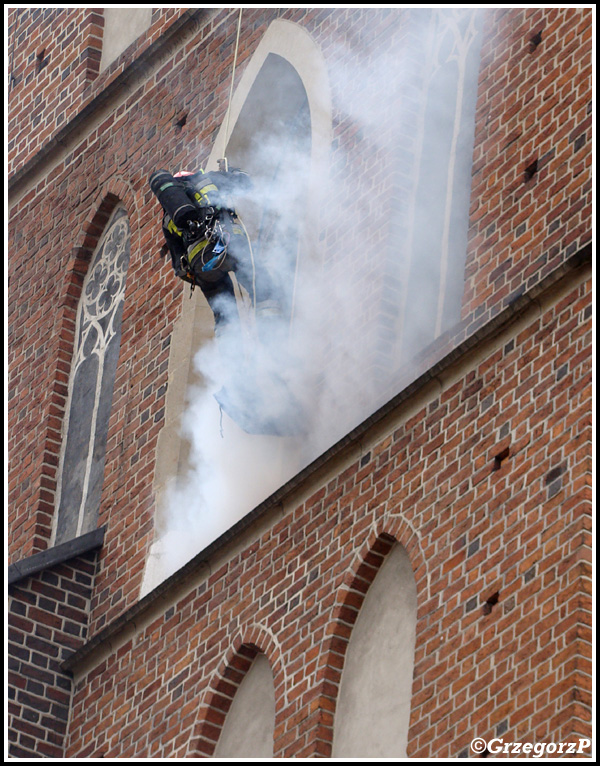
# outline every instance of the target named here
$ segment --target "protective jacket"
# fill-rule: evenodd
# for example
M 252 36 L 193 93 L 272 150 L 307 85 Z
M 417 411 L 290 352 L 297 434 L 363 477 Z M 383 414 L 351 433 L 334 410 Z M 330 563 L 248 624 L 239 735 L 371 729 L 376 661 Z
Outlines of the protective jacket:
M 201 172 L 177 177 L 161 169 L 150 177 L 150 186 L 163 208 L 163 233 L 171 254 L 173 269 L 178 277 L 201 288 L 215 316 L 215 329 L 223 359 L 234 364 L 230 382 L 215 395 L 220 407 L 248 433 L 283 435 L 299 433 L 306 420 L 298 403 L 285 382 L 270 365 L 281 365 L 282 352 L 278 351 L 276 360 L 269 362 L 269 352 L 262 353 L 260 366 L 246 365 L 239 370 L 239 345 L 237 340 L 242 334 L 234 288 L 229 272 L 234 272 L 238 281 L 248 292 L 254 303 L 255 325 L 258 339 L 265 342 L 264 349 L 281 349 L 281 312 L 276 285 L 266 269 L 255 272 L 250 243 L 233 205 L 234 197 L 251 189 L 248 176 L 240 171 Z
M 150 186 L 164 210 L 163 231 L 171 256 L 173 268 L 178 277 L 209 290 L 224 279 L 229 271 L 234 271 L 242 284 L 252 293 L 251 258 L 249 243 L 233 206 L 233 197 L 250 189 L 249 177 L 239 170 L 200 172 L 175 178 L 168 171 L 160 170 L 150 177 Z

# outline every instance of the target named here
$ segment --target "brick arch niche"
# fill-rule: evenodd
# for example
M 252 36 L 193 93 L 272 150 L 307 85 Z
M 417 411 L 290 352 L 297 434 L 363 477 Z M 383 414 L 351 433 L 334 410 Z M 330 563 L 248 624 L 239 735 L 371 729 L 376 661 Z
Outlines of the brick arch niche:
M 273 669 L 268 655 L 259 648 L 265 641 L 259 629 L 257 642 L 249 640 L 230 652 L 221 669 L 216 675 L 206 698 L 193 741 L 191 757 L 246 758 L 272 758 L 274 754 L 274 739 L 276 696 L 277 690 L 281 691 L 281 665 L 278 661 Z M 269 656 L 274 652 L 268 638 Z
M 275 702 L 273 676 L 269 662 L 264 654 L 258 653 L 253 660 L 251 665 L 237 691 L 227 715 L 214 751 L 214 757 L 220 758 L 241 757 L 259 757 L 272 758 L 275 714 Z
M 323 656 L 324 696 L 329 698 L 327 708 L 333 707 L 332 727 L 322 727 L 321 739 L 329 744 L 327 754 L 336 759 L 373 757 L 384 758 L 406 757 L 410 719 L 417 619 L 417 586 L 411 561 L 405 548 L 389 534 L 380 534 L 363 557 L 349 586 L 340 594 L 329 646 Z

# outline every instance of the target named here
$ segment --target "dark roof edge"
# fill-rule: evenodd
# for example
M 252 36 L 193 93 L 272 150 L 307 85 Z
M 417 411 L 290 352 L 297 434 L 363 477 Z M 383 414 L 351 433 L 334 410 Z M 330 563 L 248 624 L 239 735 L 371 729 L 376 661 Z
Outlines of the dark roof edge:
M 205 567 L 212 556 L 281 501 L 330 460 L 360 438 L 418 390 L 482 342 L 491 339 L 512 323 L 543 294 L 551 290 L 575 271 L 592 262 L 592 247 L 590 242 L 562 263 L 528 292 L 521 295 L 495 317 L 452 350 L 425 372 L 276 491 L 173 574 L 122 614 L 61 663 L 61 669 L 71 672 L 100 645 L 121 631 L 139 615 L 148 609 L 174 587 L 182 582 L 194 572 Z
M 106 527 L 102 527 L 66 542 L 52 547 L 9 565 L 8 570 L 8 585 L 11 585 L 22 579 L 91 551 L 103 545 Z

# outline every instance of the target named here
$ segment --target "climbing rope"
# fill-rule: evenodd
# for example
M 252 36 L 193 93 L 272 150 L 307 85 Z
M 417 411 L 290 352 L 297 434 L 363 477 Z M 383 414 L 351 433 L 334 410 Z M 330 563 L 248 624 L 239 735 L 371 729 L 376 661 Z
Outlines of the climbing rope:
M 224 146 L 226 151 L 229 138 L 229 127 L 231 107 L 235 80 L 235 75 L 241 30 L 242 12 L 242 6 L 239 11 L 232 69 L 230 90 L 225 123 Z M 243 221 L 238 213 L 237 215 L 238 221 L 244 232 L 249 248 L 252 266 L 253 280 L 252 289 L 253 287 L 252 303 L 254 314 L 256 313 L 256 272 L 252 244 L 250 238 Z M 228 171 L 228 161 L 225 156 L 223 159 L 224 166 L 224 170 Z

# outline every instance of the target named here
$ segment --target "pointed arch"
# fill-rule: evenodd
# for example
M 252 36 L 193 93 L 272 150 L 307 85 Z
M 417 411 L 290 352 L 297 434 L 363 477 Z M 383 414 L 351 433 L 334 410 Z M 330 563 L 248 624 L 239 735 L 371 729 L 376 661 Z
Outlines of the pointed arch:
M 95 528 L 99 510 L 107 432 L 120 342 L 121 318 L 131 245 L 131 227 L 129 214 L 121 199 L 133 200 L 129 186 L 123 179 L 115 178 L 110 189 L 103 189 L 98 196 L 87 220 L 83 222 L 78 244 L 69 262 L 61 309 L 56 385 L 63 401 L 63 414 L 55 425 L 55 439 L 52 443 L 55 464 L 53 509 L 50 539 L 51 544 L 65 542 Z
M 190 757 L 209 757 L 214 756 L 225 725 L 227 716 L 231 709 L 239 689 L 259 657 L 264 658 L 272 673 L 273 719 L 272 724 L 274 728 L 276 712 L 275 705 L 285 705 L 286 695 L 286 685 L 285 672 L 280 648 L 272 633 L 261 625 L 253 625 L 237 634 L 214 674 L 208 688 L 204 694 L 197 723 L 192 738 L 192 751 Z M 265 726 L 270 725 L 268 721 L 264 721 Z
M 258 652 L 237 690 L 223 724 L 214 754 L 214 758 L 249 757 L 273 758 L 274 754 L 275 702 L 272 670 L 268 661 L 263 653 Z
M 332 132 L 332 107 L 327 65 L 318 45 L 304 28 L 297 24 L 279 19 L 271 23 L 249 60 L 236 68 L 239 76 L 230 107 L 229 130 L 224 122 L 220 127 L 205 166 L 206 170 L 217 170 L 219 159 L 225 156 L 230 138 L 241 126 L 240 118 L 246 102 L 269 55 L 277 56 L 285 62 L 285 68 L 293 70 L 304 91 L 310 120 L 310 150 L 306 186 L 306 217 L 310 224 L 298 236 L 303 238 L 301 268 L 310 268 L 310 258 L 304 258 L 305 253 L 317 254 L 319 221 L 324 209 L 322 198 L 326 191 L 326 180 Z M 186 472 L 187 464 L 187 444 L 181 435 L 181 419 L 185 410 L 188 387 L 198 382 L 192 360 L 199 349 L 211 341 L 213 330 L 212 312 L 200 297 L 190 301 L 187 292 L 182 291 L 181 312 L 173 330 L 169 361 L 169 386 L 166 396 L 164 425 L 158 436 L 157 455 L 153 489 L 156 497 L 157 519 L 155 526 L 158 534 L 164 529 L 163 518 L 169 486 L 175 477 Z M 149 555 L 142 589 L 145 594 L 167 575 L 163 567 L 161 539 L 156 539 Z M 283 437 L 256 436 L 251 438 L 266 440 Z M 288 470 L 282 466 L 281 476 L 282 482 Z M 294 308 L 290 305 L 288 309 L 291 315 Z M 242 219 L 246 212 L 241 209 Z
M 407 236 L 407 264 L 402 313 L 402 330 L 398 338 L 402 355 L 406 357 L 423 348 L 460 321 L 464 289 L 468 239 L 469 210 L 480 52 L 485 15 L 481 8 L 433 8 L 426 12 L 427 34 L 420 54 L 423 79 L 419 108 L 420 114 L 415 155 L 415 183 L 412 196 L 411 224 Z
M 317 739 L 321 742 L 323 757 L 373 757 L 376 753 L 367 745 L 366 752 L 349 754 L 356 742 L 350 742 L 347 749 L 340 744 L 339 737 L 351 732 L 353 737 L 376 735 L 378 740 L 389 744 L 399 726 L 396 719 L 387 718 L 387 711 L 402 715 L 403 740 L 396 737 L 395 752 L 384 754 L 389 757 L 398 756 L 408 734 L 416 633 L 419 601 L 426 601 L 428 591 L 425 565 L 413 532 L 402 525 L 402 535 L 393 534 L 391 530 L 375 526 L 349 569 L 336 599 L 328 632 L 328 639 L 321 656 L 319 702 L 319 709 L 325 714 L 320 716 Z M 378 711 L 374 702 L 381 698 L 380 690 L 374 688 L 370 674 L 379 673 L 381 683 L 394 676 L 393 664 L 402 670 L 395 691 L 374 720 L 369 720 L 368 711 Z M 399 593 L 405 594 L 397 601 L 403 604 L 400 609 L 377 608 L 378 598 L 397 597 Z M 381 656 L 379 649 L 384 638 L 393 657 Z M 337 736 L 341 715 L 347 716 L 343 731 Z M 344 703 L 342 685 L 347 687 L 346 698 L 350 703 Z M 367 653 L 371 655 L 371 665 L 363 661 Z M 354 662 L 351 657 L 351 645 L 355 641 Z M 402 618 L 399 625 L 394 625 L 393 618 Z M 366 699 L 370 690 L 374 692 L 373 699 Z M 354 704 L 356 700 L 364 702 L 359 708 Z
M 245 67 L 231 102 L 229 126 L 224 123 L 218 132 L 208 162 L 210 168 L 216 168 L 218 159 L 225 155 L 230 138 L 234 132 L 247 98 L 268 57 L 272 54 L 282 58 L 295 70 L 303 84 L 308 102 L 311 127 L 311 154 L 310 161 L 313 171 L 311 178 L 311 198 L 318 200 L 323 193 L 322 178 L 315 174 L 329 166 L 328 158 L 332 136 L 332 106 L 327 64 L 319 48 L 308 32 L 301 26 L 290 21 L 278 19 L 270 24 L 249 62 Z
M 313 39 L 303 27 L 287 20 L 277 19 L 271 23 L 244 70 L 229 107 L 229 117 L 220 128 L 208 161 L 209 166 L 216 168 L 218 158 L 229 157 L 257 176 L 263 210 L 253 210 L 250 201 L 245 211 L 251 223 L 251 234 L 264 254 L 277 248 L 273 241 L 291 240 L 292 245 L 285 254 L 278 251 L 273 260 L 285 260 L 284 279 L 293 284 L 289 289 L 287 313 L 292 320 L 294 308 L 294 287 L 304 272 L 314 268 L 319 245 L 314 239 L 319 231 L 324 208 L 332 133 L 332 108 L 328 69 L 323 55 Z M 285 230 L 285 237 L 277 236 Z
M 308 196 L 308 168 L 310 168 L 311 128 L 309 103 L 305 87 L 296 69 L 283 56 L 269 52 L 254 80 L 227 144 L 225 152 L 231 166 L 241 167 L 250 174 L 256 194 L 248 197 L 238 207 L 253 244 L 254 259 L 259 271 L 267 268 L 277 285 L 277 291 L 284 314 L 290 321 L 293 317 L 294 297 L 298 268 L 306 249 L 304 219 Z
M 32 528 L 32 551 L 42 551 L 51 545 L 55 515 L 58 468 L 63 439 L 62 434 L 68 395 L 68 387 L 75 333 L 77 311 L 83 284 L 94 251 L 112 213 L 118 204 L 123 204 L 128 211 L 131 228 L 131 242 L 134 247 L 138 236 L 137 213 L 134 194 L 129 184 L 119 176 L 114 176 L 108 184 L 99 190 L 73 240 L 74 244 L 65 260 L 64 276 L 57 304 L 54 324 L 56 329 L 49 345 L 49 356 L 56 360 L 47 393 L 48 413 L 43 439 L 44 445 L 40 483 L 41 487 Z

